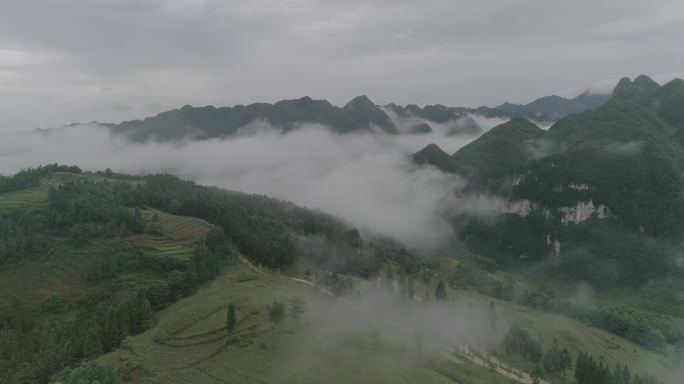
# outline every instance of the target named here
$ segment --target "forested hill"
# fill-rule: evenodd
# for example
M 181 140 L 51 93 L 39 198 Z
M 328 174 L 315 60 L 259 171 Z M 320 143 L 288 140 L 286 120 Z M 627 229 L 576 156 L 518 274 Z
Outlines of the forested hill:
M 54 164 L 0 178 L 0 377 L 0 383 L 47 383 L 52 375 L 69 365 L 107 353 L 121 346 L 126 337 L 145 331 L 152 325 L 154 312 L 195 293 L 237 261 L 238 251 L 255 265 L 272 270 L 297 271 L 310 279 L 311 269 L 317 270 L 316 281 L 335 295 L 350 288 L 348 275 L 367 277 L 377 276 L 381 263 L 401 263 L 409 275 L 421 272 L 421 261 L 405 249 L 388 240 L 363 238 L 356 229 L 327 214 L 302 208 L 282 200 L 197 185 L 170 175 L 131 176 L 110 172 L 85 172 L 77 167 Z
M 684 134 L 684 82 L 678 79 L 661 86 L 645 75 L 633 80 L 623 78 L 614 90 L 613 99 L 595 110 L 566 116 L 545 132 L 524 118 L 517 118 L 495 128 L 447 158 L 437 146 L 432 145 L 414 155 L 416 162 L 433 164 L 445 171 L 459 173 L 469 180 L 467 193 L 488 196 L 493 206 L 502 214 L 494 226 L 480 225 L 474 220 L 462 234 L 476 252 L 486 254 L 502 262 L 543 259 L 554 254 L 560 257 L 553 267 L 566 276 L 570 272 L 573 279 L 581 278 L 603 286 L 628 283 L 636 285 L 679 269 L 673 267 L 674 248 L 684 233 L 684 200 L 682 196 L 682 138 Z
M 546 123 L 553 122 L 568 114 L 596 108 L 608 100 L 609 95 L 596 95 L 586 92 L 573 99 L 567 99 L 557 96 L 547 96 L 524 105 L 506 103 L 495 108 L 485 107 L 474 108 L 448 107 L 440 104 L 421 107 L 411 104 L 404 107 L 394 104 L 389 104 L 383 107 L 377 105 L 365 96 L 357 96 L 341 108 L 335 106 L 325 100 L 315 100 L 309 97 L 291 100 L 283 100 L 273 104 L 261 103 L 218 108 L 213 106 L 195 107 L 188 105 L 140 120 L 125 121 L 119 124 L 105 124 L 113 133 L 125 136 L 134 141 L 142 142 L 150 140 L 165 141 L 179 140 L 184 138 L 203 139 L 231 136 L 237 134 L 240 129 L 255 121 L 262 120 L 285 132 L 296 129 L 304 123 L 315 123 L 327 126 L 337 133 L 362 132 L 376 129 L 389 134 L 420 134 L 432 131 L 431 123 L 445 124 L 460 121 L 452 127 L 453 134 L 478 133 L 481 129 L 474 120 L 468 118 L 468 113 L 491 117 L 506 118 L 522 116 Z M 406 118 L 417 120 L 413 126 L 403 129 L 401 120 Z
M 592 201 L 594 206 L 605 206 L 615 218 L 628 225 L 657 236 L 671 236 L 679 232 L 682 209 L 681 191 L 682 153 L 681 139 L 684 135 L 684 81 L 678 79 L 661 86 L 646 76 L 639 76 L 633 81 L 623 78 L 615 89 L 613 99 L 597 109 L 567 116 L 545 131 L 523 118 L 516 118 L 491 130 L 446 159 L 434 145 L 414 155 L 417 162 L 432 164 L 446 171 L 458 173 L 468 178 L 471 189 L 501 196 L 514 201 L 528 201 L 541 209 L 571 207 L 582 201 Z
M 543 273 L 544 282 L 556 275 L 568 280 L 599 278 L 602 284 L 645 287 L 635 299 L 659 295 L 636 311 L 618 302 L 610 308 L 580 306 L 536 283 L 534 274 L 518 272 L 507 260 L 521 261 L 519 252 L 528 252 L 529 260 L 534 260 L 534 243 L 546 229 L 535 216 L 516 221 L 514 216 L 482 226 L 475 222 L 463 228 L 464 240 L 478 255 L 451 244 L 427 254 L 408 250 L 388 240 L 362 237 L 356 229 L 324 213 L 308 210 L 277 199 L 202 186 L 168 175 L 132 176 L 110 172 L 82 172 L 78 167 L 53 164 L 0 179 L 0 330 L 0 383 L 79 383 L 84 376 L 119 383 L 118 374 L 128 382 L 157 383 L 145 379 L 154 372 L 165 375 L 173 365 L 167 358 L 203 359 L 163 339 L 173 334 L 173 343 L 187 341 L 182 334 L 189 324 L 210 344 L 233 352 L 250 344 L 235 344 L 222 315 L 231 300 L 240 302 L 239 311 L 253 321 L 263 317 L 247 313 L 263 310 L 263 299 L 272 300 L 272 292 L 263 292 L 273 278 L 257 278 L 249 267 L 238 262 L 241 254 L 270 274 L 299 276 L 297 284 L 309 290 L 308 279 L 332 295 L 358 295 L 354 285 L 366 278 L 375 287 L 390 294 L 406 310 L 414 297 L 421 296 L 420 311 L 430 307 L 430 299 L 447 305 L 447 295 L 469 297 L 496 312 L 489 298 L 468 293 L 471 289 L 498 298 L 497 310 L 538 320 L 542 310 L 566 315 L 563 325 L 577 344 L 576 331 L 586 332 L 583 323 L 606 330 L 631 341 L 618 340 L 621 354 L 644 356 L 661 353 L 674 345 L 684 344 L 684 323 L 670 316 L 684 310 L 681 299 L 669 296 L 684 282 L 684 277 L 669 260 L 669 245 L 656 242 L 652 237 L 595 226 L 565 229 L 556 226 L 552 233 L 563 241 L 562 264 L 552 265 L 551 274 Z M 248 350 L 253 354 L 235 354 L 226 364 L 225 355 L 202 368 L 203 373 L 270 355 L 274 336 L 298 334 L 262 324 L 257 333 L 266 339 Z M 518 327 L 511 327 L 502 344 L 508 358 L 542 359 L 542 346 Z M 200 316 L 184 307 L 188 302 L 199 303 L 211 296 L 214 304 L 206 305 L 209 316 Z M 550 359 L 561 351 L 545 345 L 544 370 L 552 378 L 557 368 Z M 600 351 L 605 348 L 591 336 L 577 348 Z M 519 130 L 535 129 L 523 120 L 516 120 Z M 589 364 L 575 368 L 579 372 L 603 368 Z M 548 341 L 558 337 L 568 342 L 564 332 L 553 331 Z M 595 259 L 585 257 L 587 251 L 605 252 Z M 548 259 L 529 270 L 548 267 Z M 257 291 L 261 296 L 258 307 L 252 302 Z M 573 241 L 585 252 L 572 252 Z M 89 361 L 107 362 L 106 366 L 80 362 Z M 489 379 L 478 378 L 475 383 L 491 383 Z M 603 353 L 616 353 L 609 345 Z M 203 334 L 206 325 L 215 331 Z M 249 374 L 263 374 L 259 367 Z M 528 356 L 527 347 L 537 351 Z M 277 278 L 282 283 L 291 279 Z

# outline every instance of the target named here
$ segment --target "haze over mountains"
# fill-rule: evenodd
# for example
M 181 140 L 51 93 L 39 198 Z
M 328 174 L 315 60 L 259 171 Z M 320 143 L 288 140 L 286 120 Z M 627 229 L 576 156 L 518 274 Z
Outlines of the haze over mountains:
M 184 317 L 174 302 L 187 294 L 188 302 L 201 307 L 208 291 L 194 285 L 220 279 L 222 262 L 169 241 L 194 227 L 221 226 L 228 235 L 215 234 L 254 262 L 294 274 L 309 290 L 315 284 L 349 293 L 355 281 L 370 283 L 369 290 L 357 291 L 356 296 L 370 297 L 371 324 L 391 324 L 417 296 L 414 328 L 427 323 L 436 330 L 427 334 L 433 343 L 477 345 L 484 357 L 491 352 L 515 362 L 528 371 L 542 371 L 551 383 L 562 379 L 551 359 L 561 353 L 556 338 L 582 361 L 583 350 L 609 357 L 617 372 L 626 359 L 641 375 L 654 373 L 669 383 L 677 383 L 684 357 L 684 271 L 680 252 L 684 231 L 684 81 L 677 79 L 661 85 L 644 75 L 620 80 L 611 95 L 596 96 L 586 92 L 572 100 L 546 96 L 527 105 L 472 109 L 440 106 L 378 106 L 365 96 L 358 96 L 341 108 L 309 98 L 233 107 L 182 107 L 144 120 L 112 124 L 75 124 L 56 129 L 4 134 L 0 143 L 1 171 L 55 162 L 84 165 L 85 172 L 76 167 L 52 165 L 0 178 L 0 217 L 6 228 L 22 228 L 0 232 L 0 254 L 11 263 L 30 255 L 30 269 L 56 262 L 51 256 L 43 260 L 34 244 L 61 244 L 63 252 L 80 254 L 82 244 L 102 244 L 94 261 L 86 260 L 91 276 L 113 276 L 106 287 L 138 293 L 135 300 L 117 309 L 142 306 L 147 317 L 168 305 L 168 323 Z M 93 320 L 89 335 L 65 333 L 63 338 L 107 340 L 106 348 L 77 348 L 64 352 L 54 367 L 64 367 L 71 359 L 107 353 L 104 361 L 126 375 L 121 356 L 136 362 L 146 374 L 169 380 L 166 366 L 146 363 L 167 345 L 144 331 L 161 332 L 150 323 L 112 334 L 105 316 Z M 151 252 L 150 266 L 169 264 L 183 272 L 158 269 L 152 282 L 131 274 L 128 250 L 112 256 L 109 244 L 123 236 L 143 253 Z M 223 290 L 202 319 L 183 320 L 211 328 L 211 337 L 196 343 L 224 352 L 238 349 L 225 340 L 223 317 L 210 314 L 223 309 Z M 262 279 L 244 286 L 241 269 L 254 270 L 242 260 L 228 282 L 228 293 L 240 290 L 243 309 L 258 290 L 261 304 L 270 302 L 272 292 L 261 292 Z M 521 314 L 538 329 L 545 327 L 546 346 L 534 341 L 516 322 Z M 441 311 L 449 294 L 467 319 L 453 329 L 454 314 Z M 263 328 L 263 342 L 255 354 L 267 353 L 279 331 Z M 347 328 L 343 338 L 356 338 L 369 323 L 365 319 Z M 376 313 L 379 304 L 392 303 L 402 297 L 398 314 Z M 212 373 L 228 360 L 209 358 L 202 369 Z M 249 369 L 249 377 L 272 377 L 273 372 L 260 367 Z M 154 214 L 183 224 L 164 228 L 155 223 Z M 515 337 L 546 354 L 517 350 Z M 310 283 L 302 265 L 313 268 L 324 277 Z M 498 313 L 506 313 L 506 334 L 497 331 Z M 179 283 L 192 281 L 186 292 L 169 294 Z M 421 285 L 422 294 L 409 293 L 407 280 Z M 2 213 L 3 207 L 19 207 L 20 217 Z M 195 255 L 186 260 L 166 260 L 167 254 Z M 12 292 L 23 292 L 25 283 L 12 279 Z M 15 357 L 10 374 L 22 375 L 21 364 Z M 649 377 L 626 382 L 656 384 L 659 380 Z M 172 175 L 231 190 L 199 186 Z M 481 298 L 476 310 L 462 298 Z M 582 372 L 583 363 L 560 370 Z M 131 331 L 138 342 L 122 342 Z M 489 384 L 493 378 L 478 378 L 476 383 Z M 317 303 L 311 312 L 327 312 Z M 427 302 L 435 299 L 436 316 Z M 339 325 L 329 330 L 337 339 Z M 591 384 L 580 374 L 578 384 Z M 93 292 L 104 287 L 90 282 Z M 468 352 L 453 352 L 467 360 Z M 472 338 L 473 331 L 489 336 Z M 609 343 L 596 343 L 597 334 Z M 179 356 L 175 345 L 169 356 Z M 37 330 L 32 339 L 44 339 Z M 185 343 L 182 335 L 171 341 Z
M 205 183 L 284 198 L 309 207 L 322 209 L 345 218 L 361 228 L 411 242 L 443 240 L 451 234 L 451 226 L 445 222 L 445 212 L 460 212 L 467 207 L 479 207 L 470 213 L 492 216 L 492 204 L 475 204 L 470 198 L 453 194 L 463 188 L 474 189 L 481 179 L 498 180 L 491 174 L 478 175 L 472 172 L 444 173 L 410 164 L 407 156 L 432 142 L 453 152 L 485 132 L 515 116 L 525 116 L 538 123 L 560 116 L 595 108 L 611 97 L 584 92 L 572 100 L 549 95 L 525 105 L 470 108 L 431 105 L 423 107 L 394 105 L 378 106 L 365 96 L 358 96 L 341 108 L 323 100 L 314 100 L 307 97 L 270 104 L 263 103 L 230 107 L 196 107 L 186 106 L 145 119 L 94 127 L 74 125 L 37 134 L 6 135 L 0 147 L 5 157 L 2 172 L 56 161 L 136 173 L 172 172 Z M 531 138 L 525 133 L 515 142 L 490 146 L 481 144 L 502 133 L 515 131 L 522 117 L 518 117 L 464 148 L 461 163 L 468 163 L 468 156 L 480 158 L 488 153 L 492 158 L 492 171 L 508 176 L 507 169 L 518 169 L 529 144 L 519 144 Z M 429 146 L 424 161 L 436 164 L 447 170 L 455 170 L 454 162 L 434 146 Z M 533 135 L 544 136 L 544 131 L 531 123 L 521 123 Z M 544 139 L 539 141 L 537 150 L 546 151 Z M 486 193 L 499 196 L 497 190 Z M 512 151 L 511 158 L 502 155 Z
M 684 45 L 684 2 L 672 0 L 543 1 L 363 0 L 337 1 L 293 0 L 79 0 L 57 1 L 24 0 L 0 2 L 0 384 L 684 384 Z
M 341 216 L 358 227 L 408 242 L 425 243 L 445 240 L 453 232 L 442 212 L 461 209 L 453 193 L 467 183 L 462 177 L 412 165 L 408 156 L 431 142 L 438 142 L 442 147 L 455 151 L 489 129 L 506 121 L 508 114 L 493 108 L 454 108 L 437 105 L 421 107 L 413 105 L 402 107 L 394 105 L 379 106 L 361 95 L 340 108 L 325 101 L 308 98 L 230 107 L 182 107 L 139 121 L 102 125 L 73 125 L 58 129 L 4 135 L 0 148 L 4 158 L 0 172 L 9 173 L 21 168 L 54 162 L 80 164 L 87 169 L 111 168 L 116 171 L 135 173 L 171 172 L 204 183 L 249 192 L 271 195 Z M 534 109 L 534 116 L 550 114 L 540 109 Z M 568 106 L 577 102 L 563 99 Z

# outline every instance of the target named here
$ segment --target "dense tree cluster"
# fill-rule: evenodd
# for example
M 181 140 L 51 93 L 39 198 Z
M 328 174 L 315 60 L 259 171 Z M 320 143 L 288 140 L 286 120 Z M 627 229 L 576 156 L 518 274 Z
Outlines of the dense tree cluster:
M 137 247 L 118 242 L 109 243 L 107 247 L 89 247 L 89 256 L 80 267 L 80 280 L 85 284 L 86 294 L 76 301 L 57 302 L 56 307 L 43 306 L 26 308 L 16 302 L 12 304 L 2 303 L 0 326 L 3 342 L 0 348 L 0 382 L 26 383 L 47 382 L 53 374 L 68 365 L 109 352 L 118 346 L 126 336 L 142 332 L 153 324 L 154 311 L 194 292 L 198 286 L 218 275 L 223 265 L 236 260 L 236 252 L 233 245 L 220 227 L 209 232 L 206 239 L 195 246 L 195 251 L 188 263 L 146 252 Z M 43 257 L 56 249 L 87 246 L 95 239 L 145 232 L 148 228 L 136 203 L 132 198 L 135 188 L 124 182 L 110 182 L 74 181 L 50 189 L 47 207 L 31 210 L 1 212 L 0 218 L 0 262 L 11 262 Z M 139 281 L 133 294 L 123 298 L 115 294 L 120 276 L 131 273 L 143 274 L 153 278 Z M 75 318 L 47 315 L 52 312 L 75 311 Z
M 55 244 L 55 239 L 51 237 L 48 228 L 46 215 L 37 212 L 15 211 L 0 212 L 0 264 L 35 258 L 39 257 L 45 253 L 45 251 Z
M 627 339 L 646 348 L 656 351 L 662 351 L 667 343 L 675 345 L 684 341 L 684 322 L 667 317 L 621 307 L 617 307 L 602 309 L 579 308 L 569 303 L 558 303 L 557 309 L 588 324 L 604 329 Z
M 504 346 L 507 353 L 521 356 L 535 364 L 539 362 L 543 354 L 542 347 L 540 343 L 532 338 L 528 332 L 517 325 L 513 325 L 509 330 L 504 340 Z
M 611 370 L 609 366 L 601 359 L 596 359 L 588 353 L 580 352 L 577 358 L 575 368 L 575 378 L 578 384 L 661 384 L 663 383 L 653 376 L 642 376 L 636 375 L 632 376 L 627 366 L 618 364 Z
M 93 362 L 87 363 L 66 369 L 59 373 L 54 379 L 54 384 L 89 384 L 93 383 L 104 384 L 121 384 L 121 379 L 120 378 L 113 369 L 99 365 Z
M 322 274 L 318 275 L 315 284 L 324 288 L 336 297 L 353 292 L 355 284 L 352 277 L 343 275 L 333 272 L 323 272 Z
M 585 280 L 600 288 L 640 286 L 652 279 L 672 275 L 675 271 L 673 257 L 675 247 L 670 243 L 644 233 L 636 233 L 630 228 L 609 221 L 592 219 L 577 225 L 552 224 L 541 212 L 533 213 L 525 217 L 514 215 L 504 215 L 492 224 L 473 220 L 463 229 L 462 236 L 466 243 L 473 251 L 497 261 L 500 265 L 510 268 L 519 268 L 532 262 L 545 260 L 554 254 L 553 244 L 548 242 L 544 234 L 552 234 L 562 245 L 559 257 L 547 264 L 547 269 L 557 277 L 575 280 Z
M 653 376 L 632 376 L 627 365 L 618 364 L 612 368 L 601 359 L 597 359 L 585 352 L 579 352 L 574 365 L 572 357 L 567 349 L 559 347 L 558 341 L 554 340 L 551 348 L 544 353 L 540 342 L 533 340 L 527 331 L 514 324 L 509 330 L 504 340 L 504 346 L 507 353 L 521 356 L 536 366 L 535 370 L 537 377 L 545 374 L 555 377 L 564 377 L 566 372 L 574 370 L 574 376 L 578 384 L 658 384 L 662 383 Z
M 148 176 L 145 183 L 137 187 L 127 190 L 127 197 L 133 204 L 154 207 L 171 213 L 196 217 L 204 219 L 223 228 L 228 238 L 235 243 L 239 250 L 244 253 L 257 263 L 268 267 L 279 268 L 291 265 L 295 257 L 295 249 L 290 235 L 294 233 L 327 235 L 341 227 L 329 216 L 297 207 L 291 204 L 263 196 L 251 195 L 227 191 L 216 188 L 202 187 L 169 175 Z
M 558 345 L 558 341 L 554 340 L 552 348 L 543 355 L 542 364 L 544 371 L 554 376 L 561 376 L 566 371 L 572 369 L 572 358 L 568 350 L 564 348 L 561 350 Z
M 125 364 L 120 368 L 116 370 L 111 367 L 99 364 L 94 361 L 87 361 L 71 367 L 67 367 L 58 374 L 53 377 L 52 382 L 55 384 L 122 384 L 126 383 L 145 384 L 161 384 L 157 381 L 150 378 L 143 378 L 135 377 L 136 375 L 126 371 L 126 366 Z
M 397 263 L 406 273 L 419 278 L 422 271 L 432 268 L 434 261 L 420 259 L 406 249 L 387 239 L 363 241 L 358 231 L 323 213 L 301 208 L 286 202 L 263 196 L 246 194 L 197 185 L 170 175 L 160 175 L 137 178 L 140 182 L 130 183 L 110 172 L 110 177 L 99 181 L 83 178 L 50 187 L 48 209 L 29 212 L 0 213 L 0 227 L 9 229 L 0 233 L 0 262 L 36 257 L 51 239 L 65 238 L 76 244 L 84 244 L 93 239 L 128 235 L 146 232 L 158 234 L 159 230 L 153 223 L 145 223 L 140 208 L 150 207 L 176 214 L 191 216 L 207 220 L 224 231 L 212 231 L 207 239 L 207 245 L 215 253 L 235 254 L 232 249 L 215 250 L 216 244 L 228 244 L 227 239 L 241 252 L 257 264 L 276 269 L 286 268 L 293 263 L 297 254 L 305 254 L 320 268 L 334 273 L 370 277 L 377 273 L 382 262 Z M 46 171 L 26 170 L 32 174 L 42 174 Z M 196 264 L 197 273 L 203 274 L 201 266 Z M 70 168 L 54 165 L 55 169 Z
M 152 325 L 154 313 L 148 301 L 140 296 L 123 301 L 105 293 L 99 293 L 86 298 L 79 304 L 77 313 L 73 321 L 39 317 L 37 311 L 24 308 L 18 301 L 3 309 L 0 321 L 0 332 L 3 336 L 3 342 L 0 346 L 0 382 L 15 383 L 46 383 L 57 370 L 83 359 L 92 358 L 115 349 L 126 336 L 144 331 Z
M 51 188 L 49 192 L 49 207 L 48 216 L 51 227 L 59 234 L 83 242 L 99 236 L 119 236 L 142 232 L 146 225 L 139 209 L 126 207 L 123 194 L 129 185 L 118 182 L 103 182 L 79 181 L 67 183 L 58 188 Z
M 82 280 L 91 286 L 86 295 L 72 305 L 78 312 L 73 321 L 44 318 L 38 315 L 46 310 L 39 308 L 30 310 L 23 307 L 17 302 L 7 308 L 3 308 L 0 320 L 0 331 L 7 342 L 0 346 L 0 382 L 30 383 L 47 381 L 53 373 L 65 366 L 83 359 L 93 358 L 117 348 L 127 335 L 134 335 L 151 327 L 154 319 L 154 312 L 195 291 L 199 285 L 214 278 L 229 259 L 224 251 L 232 246 L 216 242 L 216 238 L 227 240 L 219 235 L 213 235 L 214 239 L 211 248 L 204 241 L 197 244 L 190 261 L 185 262 L 146 253 L 141 248 L 123 244 L 101 249 L 92 253 L 82 270 Z M 120 299 L 107 289 L 123 274 L 134 272 L 156 277 L 153 281 L 138 284 L 137 292 L 128 299 Z

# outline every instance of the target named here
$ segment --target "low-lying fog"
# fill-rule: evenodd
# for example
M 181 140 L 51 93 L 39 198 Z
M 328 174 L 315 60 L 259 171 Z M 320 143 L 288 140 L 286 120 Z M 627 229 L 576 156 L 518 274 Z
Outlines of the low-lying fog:
M 450 154 L 475 139 L 474 135 L 447 136 L 444 130 L 436 128 L 433 133 L 418 135 L 388 135 L 380 133 L 334 134 L 322 126 L 307 124 L 299 129 L 283 135 L 261 120 L 243 128 L 238 137 L 179 143 L 157 143 L 135 144 L 110 134 L 108 130 L 94 125 L 75 125 L 53 130 L 0 134 L 0 174 L 12 174 L 20 169 L 54 162 L 77 165 L 86 170 L 102 170 L 106 168 L 125 173 L 147 173 L 170 172 L 199 183 L 282 198 L 310 208 L 317 208 L 345 219 L 357 227 L 413 244 L 424 244 L 437 241 L 449 235 L 451 230 L 442 214 L 459 206 L 453 191 L 465 186 L 465 181 L 454 175 L 448 175 L 429 167 L 418 167 L 410 162 L 409 155 L 432 143 L 436 143 Z M 476 117 L 478 124 L 487 130 L 502 120 Z

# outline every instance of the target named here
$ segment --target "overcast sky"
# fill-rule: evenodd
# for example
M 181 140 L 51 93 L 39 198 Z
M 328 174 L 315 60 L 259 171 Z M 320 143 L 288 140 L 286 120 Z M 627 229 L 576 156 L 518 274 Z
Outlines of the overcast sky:
M 339 106 L 355 95 L 366 94 L 377 103 L 397 102 L 402 104 L 495 105 L 505 101 L 524 102 L 552 93 L 570 96 L 595 83 L 607 89 L 616 78 L 646 73 L 663 80 L 684 72 L 684 3 L 676 0 L 591 0 L 560 1 L 538 0 L 461 1 L 451 0 L 381 0 L 377 1 L 275 0 L 226 1 L 214 0 L 0 0 L 0 131 L 59 126 L 70 122 L 113 121 L 142 117 L 185 104 L 228 105 L 308 96 L 327 99 Z

